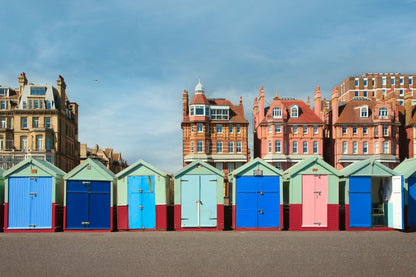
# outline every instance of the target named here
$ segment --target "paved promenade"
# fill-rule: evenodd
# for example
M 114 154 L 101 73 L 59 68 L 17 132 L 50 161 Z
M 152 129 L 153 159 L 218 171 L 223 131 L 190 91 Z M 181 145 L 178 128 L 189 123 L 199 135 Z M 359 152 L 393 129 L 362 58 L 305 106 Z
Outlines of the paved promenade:
M 0 276 L 180 276 L 324 276 L 415 276 L 416 272 L 415 254 L 416 242 L 416 233 L 404 233 L 392 231 L 381 232 L 241 232 L 225 231 L 227 232 L 126 232 L 104 233 L 28 233 L 10 234 L 0 233 Z

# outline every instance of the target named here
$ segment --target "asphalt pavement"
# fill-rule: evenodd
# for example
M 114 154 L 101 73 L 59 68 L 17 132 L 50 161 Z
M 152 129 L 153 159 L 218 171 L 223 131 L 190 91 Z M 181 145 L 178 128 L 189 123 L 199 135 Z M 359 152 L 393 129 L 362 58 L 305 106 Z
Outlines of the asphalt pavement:
M 170 232 L 125 232 L 101 233 L 0 233 L 0 276 L 184 276 L 341 276 L 416 276 L 415 252 L 416 242 L 416 233 L 405 233 L 396 231 L 376 232 L 293 232 L 286 231 L 273 232 Z

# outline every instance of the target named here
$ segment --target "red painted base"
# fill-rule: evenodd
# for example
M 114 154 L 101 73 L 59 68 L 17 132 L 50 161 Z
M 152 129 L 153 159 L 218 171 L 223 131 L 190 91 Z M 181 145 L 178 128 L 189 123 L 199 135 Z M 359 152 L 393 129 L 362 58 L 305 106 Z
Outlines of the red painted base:
M 294 231 L 339 231 L 339 208 L 338 204 L 327 204 L 327 227 L 302 227 L 302 204 L 289 204 L 289 230 Z
M 156 223 L 155 221 L 156 226 L 155 228 L 149 229 L 129 229 L 128 214 L 128 206 L 117 206 L 117 229 L 120 231 L 157 231 L 159 230 L 164 231 L 168 229 L 168 209 L 167 205 L 156 205 L 155 210 L 156 208 Z
M 168 226 L 168 209 L 167 205 L 156 205 L 156 230 L 167 230 Z
M 121 231 L 129 230 L 128 223 L 128 206 L 117 206 L 117 228 L 120 232 Z
M 4 219 L 4 204 L 0 204 L 0 231 L 3 231 Z
M 174 205 L 174 229 L 177 231 L 220 231 L 224 230 L 224 205 L 222 204 L 217 204 L 217 226 L 215 227 L 182 227 L 181 224 L 181 205 Z
M 7 233 L 40 233 L 51 232 L 62 231 L 62 216 L 63 212 L 62 207 L 61 205 L 57 205 L 54 203 L 52 203 L 52 217 L 51 228 L 43 229 L 8 229 L 8 203 L 4 203 L 4 232 Z
M 387 227 L 367 227 L 369 228 L 363 227 L 357 227 L 359 228 L 351 227 L 349 226 L 350 220 L 349 204 L 346 204 L 345 207 L 345 230 L 348 231 L 387 231 L 394 230 L 393 228 Z
M 232 208 L 232 229 L 238 231 L 238 230 L 245 231 L 278 231 L 284 229 L 284 222 L 283 213 L 284 215 L 283 209 L 283 205 L 280 205 L 280 227 L 262 228 L 247 228 L 237 227 L 236 224 L 236 205 L 233 205 Z

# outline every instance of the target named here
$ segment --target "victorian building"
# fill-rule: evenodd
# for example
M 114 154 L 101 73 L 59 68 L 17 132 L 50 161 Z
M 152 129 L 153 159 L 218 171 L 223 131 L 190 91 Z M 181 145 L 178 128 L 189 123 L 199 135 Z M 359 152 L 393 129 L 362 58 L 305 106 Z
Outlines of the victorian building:
M 45 84 L 29 84 L 24 72 L 18 78 L 19 88 L 13 89 L 9 87 L 0 86 L 0 166 L 4 169 L 8 169 L 26 158 L 31 157 L 48 161 L 65 171 L 69 171 L 79 164 L 78 119 L 78 105 L 68 100 L 66 93 L 66 85 L 62 76 L 58 76 L 56 88 L 51 85 Z
M 114 173 L 116 174 L 120 172 L 124 169 L 128 167 L 127 161 L 122 158 L 121 153 L 114 153 L 113 148 L 107 148 L 103 149 L 96 145 L 93 147 L 87 147 L 87 144 L 80 144 L 80 159 L 81 163 L 89 158 L 94 159 L 99 161 Z

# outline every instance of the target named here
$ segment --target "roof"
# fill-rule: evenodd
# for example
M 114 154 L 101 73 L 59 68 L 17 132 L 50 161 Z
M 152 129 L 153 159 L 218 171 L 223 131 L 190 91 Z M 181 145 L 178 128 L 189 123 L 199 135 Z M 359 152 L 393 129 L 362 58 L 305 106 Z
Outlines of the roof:
M 292 176 L 296 174 L 300 171 L 309 166 L 315 163 L 321 166 L 330 172 L 337 176 L 340 176 L 340 172 L 324 161 L 322 158 L 318 157 L 312 157 L 308 159 L 307 159 L 296 164 L 291 167 L 284 172 L 284 175 L 287 175 Z
M 118 173 L 116 176 L 118 179 L 127 175 L 136 168 L 140 166 L 143 166 L 153 171 L 157 174 L 163 176 L 165 176 L 168 175 L 164 172 L 156 168 L 150 164 L 142 160 L 140 160 L 135 163 Z
M 64 176 L 64 179 L 71 179 L 78 173 L 82 171 L 88 166 L 90 166 L 95 170 L 101 173 L 101 175 L 107 179 L 107 180 L 111 181 L 115 178 L 115 174 L 106 167 L 100 162 L 96 160 L 89 158 L 83 162 L 76 167 Z
M 175 178 L 177 176 L 183 175 L 188 171 L 194 167 L 200 165 L 210 170 L 217 175 L 219 175 L 222 177 L 224 177 L 224 173 L 223 172 L 208 164 L 200 160 L 198 160 L 191 163 L 174 174 Z
M 205 95 L 206 94 L 195 94 L 190 103 L 190 105 L 197 104 L 203 104 L 208 105 L 210 104 L 208 100 Z
M 394 167 L 394 171 L 402 175 L 403 175 L 404 179 L 406 179 L 412 176 L 416 171 L 416 158 L 411 158 L 413 159 L 406 159 L 399 164 L 395 169 Z
M 28 159 L 22 161 L 13 167 L 8 170 L 4 172 L 3 177 L 9 176 L 10 175 L 28 164 L 33 164 L 41 168 L 50 175 L 54 177 L 59 176 L 64 176 L 65 174 L 66 173 L 54 165 L 46 161 L 32 158 L 28 158 Z
M 368 159 L 356 162 L 355 162 L 346 167 L 342 170 L 340 172 L 342 176 L 348 177 L 353 175 L 356 176 L 393 176 L 398 175 L 397 173 L 386 166 L 372 159 Z
M 269 169 L 273 172 L 280 176 L 284 175 L 283 174 L 281 170 L 273 166 L 261 159 L 261 158 L 258 157 L 253 160 L 247 163 L 235 170 L 230 173 L 229 172 L 229 176 L 235 176 L 240 174 L 240 173 L 245 171 L 251 167 L 256 164 L 260 164 Z

